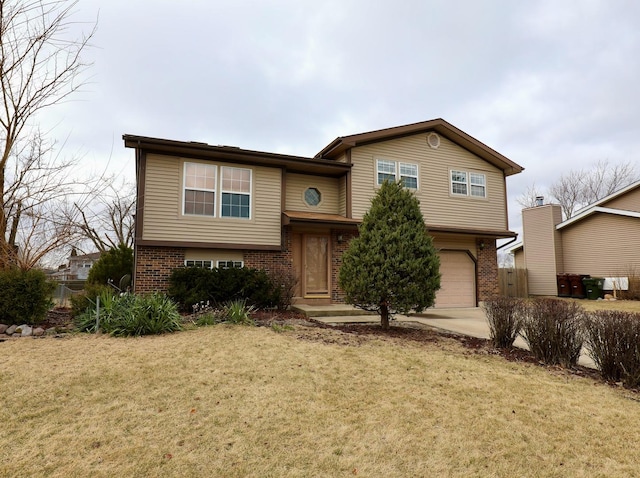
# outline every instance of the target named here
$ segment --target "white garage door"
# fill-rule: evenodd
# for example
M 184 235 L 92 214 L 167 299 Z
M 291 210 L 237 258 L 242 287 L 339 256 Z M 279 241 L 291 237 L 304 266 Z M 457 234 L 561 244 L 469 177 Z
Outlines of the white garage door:
M 435 306 L 436 308 L 457 307 L 476 307 L 475 296 L 476 285 L 475 282 L 475 264 L 471 257 L 464 251 L 440 251 L 441 289 L 437 292 Z

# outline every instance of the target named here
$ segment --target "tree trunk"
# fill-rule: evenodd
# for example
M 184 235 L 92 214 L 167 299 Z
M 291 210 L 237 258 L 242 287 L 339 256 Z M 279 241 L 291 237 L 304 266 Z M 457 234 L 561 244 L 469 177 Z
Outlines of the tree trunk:
M 382 302 L 380 310 L 381 320 L 381 325 L 382 329 L 386 330 L 389 329 L 389 311 L 388 306 L 386 302 Z

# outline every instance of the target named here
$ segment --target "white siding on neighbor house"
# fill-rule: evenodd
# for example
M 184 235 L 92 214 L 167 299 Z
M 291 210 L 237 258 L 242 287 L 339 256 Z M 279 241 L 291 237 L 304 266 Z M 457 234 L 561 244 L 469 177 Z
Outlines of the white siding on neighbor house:
M 564 272 L 576 274 L 588 274 L 595 277 L 609 277 L 628 276 L 632 274 L 640 275 L 640 219 L 636 218 L 618 216 L 602 213 L 597 213 L 561 230 L 564 253 Z
M 281 169 L 194 160 L 162 155 L 148 154 L 146 168 L 143 225 L 143 240 L 150 240 L 234 244 L 249 244 L 267 246 L 278 246 L 281 242 Z M 185 161 L 218 165 L 218 179 L 221 166 L 242 167 L 252 169 L 251 219 L 219 218 L 219 181 L 216 199 L 216 217 L 208 217 L 183 214 L 183 174 Z
M 312 175 L 287 173 L 285 176 L 286 186 L 286 210 L 314 212 L 332 214 L 340 214 L 340 183 L 345 181 L 341 178 L 330 178 Z M 304 200 L 304 193 L 307 188 L 315 188 L 319 190 L 321 194 L 321 203 L 317 206 L 309 206 Z
M 352 149 L 353 176 L 352 180 L 353 216 L 360 219 L 370 206 L 370 201 L 377 191 L 376 178 L 376 159 L 385 159 L 418 165 L 419 185 L 416 195 L 420 201 L 422 212 L 428 225 L 464 228 L 479 228 L 503 231 L 507 229 L 506 196 L 504 175 L 501 170 L 445 138 L 441 136 L 439 149 L 432 149 L 427 143 L 427 134 L 424 133 L 358 147 Z M 486 198 L 453 196 L 450 191 L 450 170 L 482 173 L 486 176 Z
M 524 252 L 528 273 L 528 290 L 530 295 L 557 295 L 557 274 L 563 272 L 562 257 L 562 240 L 559 233 L 554 226 L 561 221 L 561 208 L 555 204 L 527 209 L 523 210 L 523 234 Z

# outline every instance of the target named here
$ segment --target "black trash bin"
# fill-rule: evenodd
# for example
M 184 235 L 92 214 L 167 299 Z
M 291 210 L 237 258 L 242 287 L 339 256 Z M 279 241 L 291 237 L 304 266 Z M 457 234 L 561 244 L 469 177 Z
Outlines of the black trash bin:
M 589 277 L 583 279 L 586 297 L 591 300 L 596 300 L 603 297 L 604 278 Z
M 558 297 L 571 297 L 571 285 L 567 274 L 557 274 L 557 289 Z
M 586 297 L 585 292 L 585 288 L 583 283 L 583 279 L 591 277 L 588 275 L 569 274 L 569 279 L 571 290 L 571 298 L 578 298 L 582 299 Z

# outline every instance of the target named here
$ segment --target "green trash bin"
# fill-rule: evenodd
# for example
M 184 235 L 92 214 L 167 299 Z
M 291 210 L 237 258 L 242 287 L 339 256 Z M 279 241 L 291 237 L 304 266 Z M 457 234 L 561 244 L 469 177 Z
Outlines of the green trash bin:
M 603 297 L 604 278 L 591 277 L 589 278 L 584 278 L 583 282 L 585 289 L 586 297 L 591 300 L 596 300 Z

